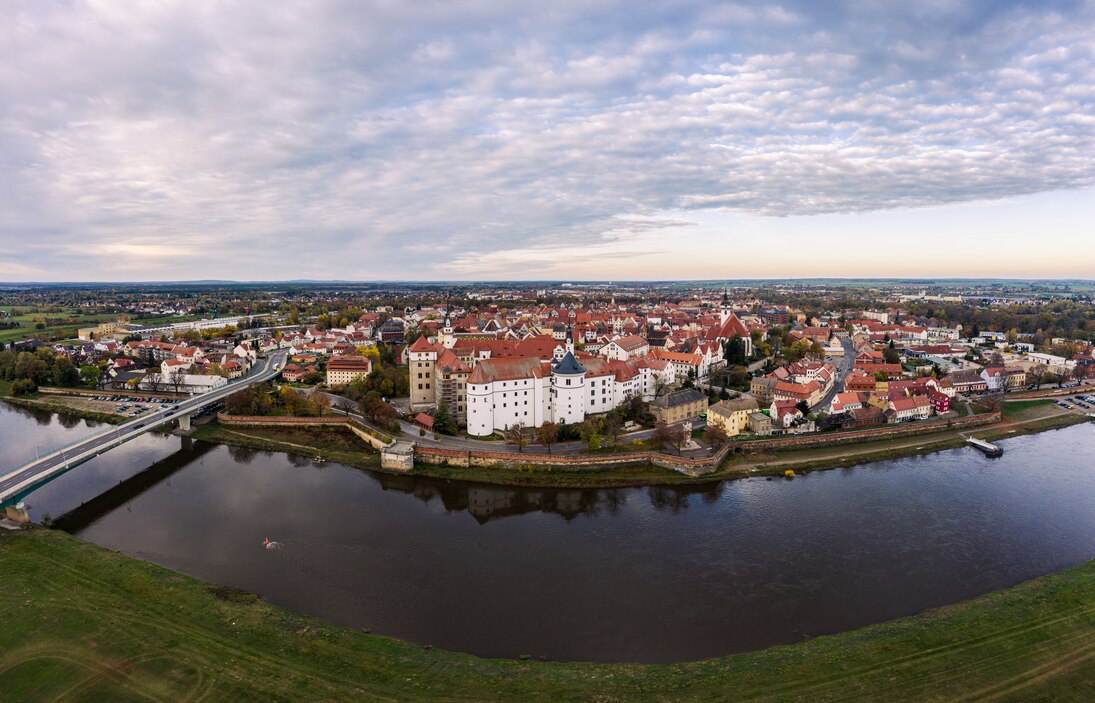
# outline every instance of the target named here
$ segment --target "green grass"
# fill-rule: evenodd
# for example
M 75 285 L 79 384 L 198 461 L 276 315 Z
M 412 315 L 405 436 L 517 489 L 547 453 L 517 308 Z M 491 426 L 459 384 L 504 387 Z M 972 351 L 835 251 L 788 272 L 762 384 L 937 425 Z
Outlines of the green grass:
M 1058 408 L 1052 400 L 1044 399 L 1032 399 L 1030 400 L 1020 400 L 1001 403 L 1001 415 L 1006 420 L 1013 420 L 1030 419 L 1043 416 L 1048 411 L 1058 412 Z
M 376 469 L 380 465 L 379 452 L 355 435 L 349 429 L 338 427 L 276 427 L 228 427 L 212 421 L 195 429 L 190 435 L 196 439 L 261 450 L 283 452 L 314 457 L 360 468 Z
M 479 659 L 341 628 L 283 610 L 235 590 L 210 586 L 189 577 L 100 548 L 53 530 L 0 535 L 0 563 L 4 580 L 0 595 L 0 699 L 17 701 L 163 700 L 254 701 L 689 701 L 1086 701 L 1095 698 L 1095 564 L 1089 563 L 968 602 L 860 630 L 760 652 L 674 665 L 613 665 Z
M 19 406 L 45 410 L 69 416 L 78 417 L 113 424 L 121 424 L 132 418 L 111 413 L 99 412 L 74 408 L 57 402 L 51 402 L 48 395 L 35 394 L 30 396 L 10 397 L 3 398 L 4 402 Z

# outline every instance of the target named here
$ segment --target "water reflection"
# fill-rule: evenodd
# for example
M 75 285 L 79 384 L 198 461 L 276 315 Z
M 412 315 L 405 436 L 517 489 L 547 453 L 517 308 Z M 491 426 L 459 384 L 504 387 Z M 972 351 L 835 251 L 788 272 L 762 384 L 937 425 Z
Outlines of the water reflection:
M 526 489 L 369 472 L 309 458 L 205 444 L 181 445 L 178 437 L 144 437 L 81 467 L 31 497 L 39 509 L 58 513 L 87 500 L 63 519 L 65 527 L 87 540 L 212 581 L 256 591 L 272 602 L 355 628 L 486 656 L 544 655 L 549 658 L 609 661 L 679 661 L 765 647 L 890 619 L 1001 588 L 1095 556 L 1095 469 L 1095 426 L 1080 427 L 1005 441 L 1005 457 L 990 461 L 969 448 L 809 475 L 792 481 L 756 479 L 686 486 L 612 489 Z M 19 415 L 15 430 L 0 419 L 0 434 L 35 432 L 35 421 Z M 274 552 L 262 546 L 266 537 L 285 545 Z

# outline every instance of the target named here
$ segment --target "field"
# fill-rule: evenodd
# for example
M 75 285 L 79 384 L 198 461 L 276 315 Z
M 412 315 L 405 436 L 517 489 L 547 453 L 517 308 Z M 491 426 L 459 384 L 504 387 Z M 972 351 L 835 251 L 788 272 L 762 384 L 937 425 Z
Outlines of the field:
M 0 535 L 0 563 L 5 579 L 0 601 L 5 626 L 0 631 L 0 699 L 24 701 L 294 701 L 311 700 L 560 701 L 848 701 L 1082 701 L 1095 699 L 1095 562 L 967 602 L 857 631 L 754 653 L 676 665 L 602 665 L 480 659 L 336 627 L 276 608 L 247 593 L 218 587 L 80 541 L 61 532 L 41 530 Z
M 33 339 L 40 336 L 46 340 L 62 340 L 75 343 L 80 343 L 76 336 L 77 329 L 84 327 L 92 327 L 101 322 L 118 319 L 115 313 L 104 313 L 89 315 L 83 314 L 78 310 L 67 310 L 63 312 L 41 313 L 51 320 L 61 318 L 78 318 L 78 321 L 46 326 L 42 329 L 35 329 L 35 312 L 29 309 L 18 308 L 14 316 L 2 318 L 2 322 L 19 322 L 21 327 L 0 330 L 0 344 L 23 339 Z M 195 319 L 193 316 L 172 316 L 170 317 L 140 317 L 131 319 L 134 324 L 165 324 Z

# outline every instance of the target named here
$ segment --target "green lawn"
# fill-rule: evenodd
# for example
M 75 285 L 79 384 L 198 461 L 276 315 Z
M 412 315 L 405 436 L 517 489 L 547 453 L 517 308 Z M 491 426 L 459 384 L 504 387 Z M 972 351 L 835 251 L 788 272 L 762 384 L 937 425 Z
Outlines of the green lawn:
M 486 660 L 375 636 L 287 612 L 241 592 L 208 586 L 192 578 L 91 545 L 54 530 L 0 534 L 0 612 L 0 699 L 18 701 L 162 700 L 253 701 L 757 701 L 1086 701 L 1095 699 L 1095 563 L 1090 563 L 969 602 L 837 636 L 820 637 L 801 644 L 698 662 L 663 666 L 571 664 L 513 660 Z
M 1051 399 L 1031 399 L 1029 400 L 1020 400 L 1001 403 L 1001 415 L 1006 420 L 1018 420 L 1033 419 L 1059 413 L 1060 409 Z

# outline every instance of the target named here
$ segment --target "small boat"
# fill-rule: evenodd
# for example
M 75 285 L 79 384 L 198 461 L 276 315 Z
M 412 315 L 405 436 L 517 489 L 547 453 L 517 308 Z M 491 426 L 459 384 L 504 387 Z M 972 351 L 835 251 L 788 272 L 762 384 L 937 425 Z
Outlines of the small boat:
M 967 439 L 967 441 L 986 455 L 993 458 L 1002 456 L 1003 452 L 999 446 L 971 437 Z

